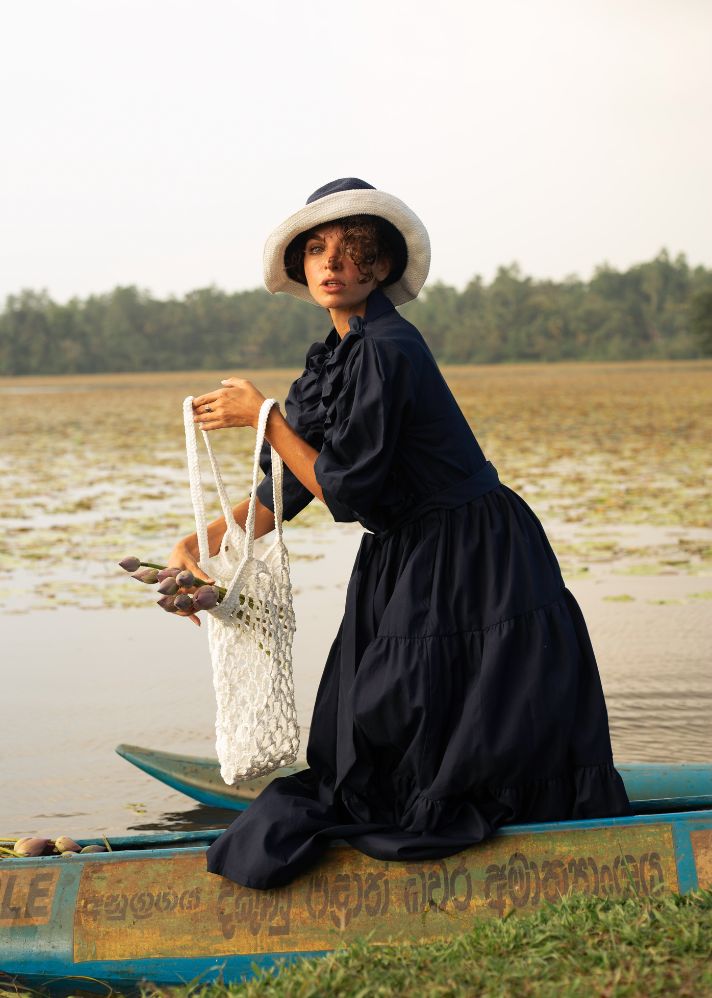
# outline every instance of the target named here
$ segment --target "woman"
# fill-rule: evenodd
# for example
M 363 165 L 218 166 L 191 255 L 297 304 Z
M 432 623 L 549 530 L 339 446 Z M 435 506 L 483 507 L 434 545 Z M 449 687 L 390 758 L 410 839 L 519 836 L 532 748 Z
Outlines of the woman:
M 346 839 L 366 854 L 383 859 L 427 859 L 447 856 L 484 839 L 505 823 L 621 815 L 630 808 L 623 784 L 613 765 L 606 710 L 595 659 L 581 611 L 566 587 L 541 524 L 525 502 L 504 484 L 484 456 L 421 334 L 393 308 L 417 295 L 428 273 L 429 240 L 421 221 L 401 201 L 352 177 L 327 184 L 271 235 L 265 250 L 265 284 L 270 291 L 285 291 L 329 309 L 333 327 L 325 340 L 309 347 L 304 373 L 292 384 L 286 403 L 287 420 L 272 407 L 260 466 L 267 473 L 257 490 L 257 533 L 273 528 L 270 444 L 285 460 L 285 519 L 293 518 L 314 496 L 325 503 L 336 521 L 360 521 L 365 528 L 347 591 L 345 612 L 329 654 L 317 695 L 307 752 L 308 770 L 275 780 L 208 850 L 208 869 L 249 887 L 266 888 L 284 884 L 315 861 L 332 839 Z M 255 425 L 263 396 L 248 380 L 228 379 L 224 388 L 195 399 L 195 419 L 206 429 Z M 194 536 L 178 544 L 168 563 L 197 569 Z M 225 525 L 221 519 L 210 527 L 211 551 L 217 550 Z M 249 499 L 235 509 L 243 527 Z

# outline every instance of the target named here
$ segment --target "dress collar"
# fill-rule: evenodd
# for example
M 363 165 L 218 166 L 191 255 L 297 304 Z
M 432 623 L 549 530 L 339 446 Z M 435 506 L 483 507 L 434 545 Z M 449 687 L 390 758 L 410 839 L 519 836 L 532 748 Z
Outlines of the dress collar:
M 363 318 L 355 316 L 349 319 L 349 332 L 342 338 L 333 326 L 325 340 L 328 350 L 333 351 L 346 336 L 355 334 L 357 336 L 363 335 L 363 328 L 369 322 L 376 319 L 389 312 L 394 310 L 394 306 L 380 288 L 375 288 L 369 295 L 366 302 L 365 316 Z
M 395 307 L 391 301 L 380 288 L 375 288 L 370 294 L 367 300 L 364 321 L 368 322 L 376 319 L 387 313 L 395 310 Z

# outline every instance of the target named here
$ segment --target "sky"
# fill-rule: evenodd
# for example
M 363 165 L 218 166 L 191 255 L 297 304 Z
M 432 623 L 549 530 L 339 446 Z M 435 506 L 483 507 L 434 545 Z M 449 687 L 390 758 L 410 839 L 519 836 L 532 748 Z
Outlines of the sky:
M 712 265 L 712 1 L 702 0 L 302 0 L 0 0 L 0 300 L 23 289 L 45 290 L 60 303 L 133 283 L 161 298 L 214 284 L 231 292 L 262 286 L 262 248 L 269 232 L 304 203 L 311 192 L 335 177 L 356 176 L 403 199 L 421 218 L 431 234 L 432 260 L 428 284 L 439 280 L 462 288 L 476 274 L 489 282 L 499 266 L 515 262 L 534 278 L 589 277 L 602 262 L 621 269 L 653 257 L 664 247 L 696 264 Z

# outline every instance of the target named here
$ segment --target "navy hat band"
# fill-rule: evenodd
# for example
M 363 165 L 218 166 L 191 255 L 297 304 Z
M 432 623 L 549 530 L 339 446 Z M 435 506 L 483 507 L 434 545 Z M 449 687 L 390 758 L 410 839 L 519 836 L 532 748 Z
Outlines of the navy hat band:
M 363 189 L 376 190 L 373 186 L 364 181 L 357 178 L 342 178 L 330 182 L 316 190 L 307 200 L 306 204 L 310 204 L 327 196 L 336 193 Z

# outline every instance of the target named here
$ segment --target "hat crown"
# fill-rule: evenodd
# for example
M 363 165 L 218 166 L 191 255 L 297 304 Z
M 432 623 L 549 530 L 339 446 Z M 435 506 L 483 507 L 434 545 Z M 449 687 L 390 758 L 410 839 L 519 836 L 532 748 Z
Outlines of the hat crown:
M 430 262 L 430 244 L 427 232 L 422 222 L 408 206 L 392 195 L 378 189 L 359 178 L 349 177 L 331 181 L 314 192 L 303 207 L 284 221 L 268 238 L 264 251 L 264 265 L 265 285 L 270 292 L 284 291 L 316 304 L 304 279 L 293 269 L 290 248 L 297 238 L 323 225 L 328 225 L 353 216 L 375 216 L 386 226 L 388 249 L 392 268 L 383 286 L 383 293 L 397 306 L 415 298 L 425 282 Z
M 330 182 L 322 186 L 309 196 L 306 203 L 307 205 L 335 193 L 364 189 L 375 190 L 374 186 L 358 178 L 341 178 Z

